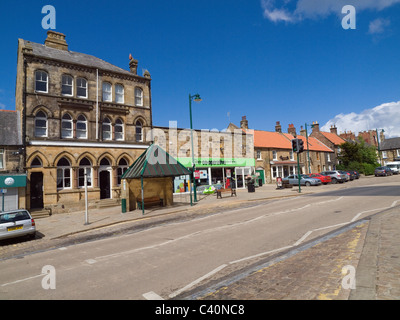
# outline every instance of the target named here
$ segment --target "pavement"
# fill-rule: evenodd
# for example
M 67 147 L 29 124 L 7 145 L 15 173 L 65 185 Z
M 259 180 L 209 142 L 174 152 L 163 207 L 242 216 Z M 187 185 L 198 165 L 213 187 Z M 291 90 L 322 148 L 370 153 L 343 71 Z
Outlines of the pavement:
M 221 300 L 241 299 L 246 300 L 370 300 L 383 299 L 396 300 L 400 299 L 400 207 L 396 206 L 381 213 L 372 216 L 350 226 L 344 227 L 323 237 L 305 244 L 297 248 L 270 257 L 262 263 L 247 268 L 226 279 L 220 280 L 181 298 L 190 299 Z M 144 215 L 138 210 L 122 214 L 120 207 L 115 207 L 89 210 L 88 216 L 89 224 L 85 224 L 85 211 L 54 215 L 50 217 L 36 220 L 38 234 L 36 240 L 9 240 L 0 244 L 0 260 L 13 258 L 53 247 L 58 247 L 120 233 L 129 228 L 147 228 L 153 225 L 180 219 L 190 219 L 197 215 L 213 214 L 233 208 L 247 207 L 262 202 L 349 187 L 355 182 L 350 182 L 343 185 L 302 188 L 300 195 L 297 188 L 277 190 L 275 185 L 264 185 L 251 194 L 246 190 L 237 190 L 237 197 L 224 196 L 217 200 L 215 195 L 199 195 L 199 202 L 191 207 L 189 195 L 174 195 L 174 206 L 165 208 L 155 208 L 147 209 Z

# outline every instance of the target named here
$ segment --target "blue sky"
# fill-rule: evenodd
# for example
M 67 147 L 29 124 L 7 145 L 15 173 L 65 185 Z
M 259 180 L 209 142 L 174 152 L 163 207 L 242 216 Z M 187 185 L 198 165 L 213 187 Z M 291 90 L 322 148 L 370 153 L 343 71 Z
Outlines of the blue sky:
M 26 1 L 14 0 L 1 3 L 0 27 L 2 31 L 1 52 L 2 76 L 0 80 L 0 109 L 15 109 L 15 86 L 18 37 L 43 44 L 47 34 L 40 24 L 44 16 L 41 12 L 43 6 L 50 4 L 56 8 L 56 31 L 66 34 L 70 50 L 94 55 L 127 70 L 130 52 L 139 62 L 139 70 L 148 69 L 152 76 L 153 124 L 167 127 L 170 121 L 178 121 L 178 127 L 189 127 L 188 95 L 198 93 L 203 97 L 202 103 L 193 105 L 194 127 L 200 129 L 225 129 L 230 121 L 238 125 L 242 116 L 247 116 L 251 129 L 274 130 L 276 121 L 280 121 L 285 131 L 291 122 L 299 130 L 301 125 L 317 121 L 326 128 L 335 123 L 340 131 L 384 128 L 389 136 L 400 136 L 400 0 L 322 0 L 318 1 L 304 0 L 203 0 L 91 1 Z M 356 30 L 343 30 L 341 8 L 347 4 L 353 4 L 356 10 Z

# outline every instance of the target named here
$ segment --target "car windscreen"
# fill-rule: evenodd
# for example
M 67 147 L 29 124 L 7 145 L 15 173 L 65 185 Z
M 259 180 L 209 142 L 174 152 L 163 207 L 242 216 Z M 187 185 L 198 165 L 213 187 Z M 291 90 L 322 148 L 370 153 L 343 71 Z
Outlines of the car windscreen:
M 30 218 L 29 214 L 25 211 L 20 211 L 22 212 L 12 212 L 1 214 L 0 215 L 0 224 L 4 224 L 7 223 L 20 221 L 25 220 L 30 220 Z

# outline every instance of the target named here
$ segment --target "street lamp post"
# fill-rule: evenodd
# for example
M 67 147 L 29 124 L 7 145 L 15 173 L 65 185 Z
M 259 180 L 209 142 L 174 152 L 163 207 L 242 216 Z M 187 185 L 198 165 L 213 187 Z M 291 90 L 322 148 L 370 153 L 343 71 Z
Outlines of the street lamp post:
M 193 95 L 189 94 L 189 103 L 190 119 L 191 139 L 191 145 L 192 151 L 191 149 L 192 159 L 192 170 L 193 182 L 194 198 L 194 202 L 198 202 L 197 201 L 196 180 L 194 176 L 195 172 L 194 150 L 193 131 L 192 111 L 192 101 L 199 102 L 203 101 L 202 100 L 199 94 L 197 94 Z
M 378 130 L 383 130 L 381 131 L 382 133 L 385 132 L 384 129 L 376 129 L 377 140 L 378 148 L 378 154 L 380 162 L 380 165 L 383 165 L 383 159 L 382 159 L 380 147 L 379 136 Z

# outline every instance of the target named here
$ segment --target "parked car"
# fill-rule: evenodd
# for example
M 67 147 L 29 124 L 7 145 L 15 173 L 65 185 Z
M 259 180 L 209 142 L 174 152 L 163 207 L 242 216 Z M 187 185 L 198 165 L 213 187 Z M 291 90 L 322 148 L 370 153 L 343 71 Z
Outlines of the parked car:
M 358 172 L 354 170 L 349 170 L 354 174 L 355 178 L 355 179 L 359 179 L 360 176 Z
M 325 171 L 321 172 L 321 174 L 326 176 L 330 176 L 333 184 L 340 183 L 342 183 L 348 180 L 347 174 L 343 174 L 336 170 L 332 170 L 334 171 Z
M 0 213 L 0 240 L 24 236 L 29 236 L 34 238 L 36 234 L 36 229 L 35 222 L 30 213 L 26 210 L 14 210 Z
M 383 166 L 381 167 L 377 167 L 375 170 L 375 174 L 376 178 L 378 176 L 388 176 L 393 175 L 393 173 L 389 167 Z
M 321 183 L 327 185 L 325 184 L 331 183 L 332 180 L 330 176 L 326 176 L 319 173 L 313 173 L 308 175 L 310 176 L 308 177 L 317 179 L 321 180 Z
M 322 185 L 321 180 L 313 178 L 311 178 L 306 175 L 300 175 L 300 185 L 310 186 L 315 185 L 313 186 Z M 283 181 L 287 181 L 292 185 L 298 185 L 298 175 L 291 175 L 282 179 Z
M 390 162 L 385 165 L 390 168 L 394 175 L 395 174 L 399 174 L 400 172 L 400 161 L 396 161 L 394 162 Z
M 342 170 L 338 171 L 343 174 L 346 174 L 348 178 L 348 180 L 353 181 L 355 178 L 354 173 L 350 171 L 340 171 Z

